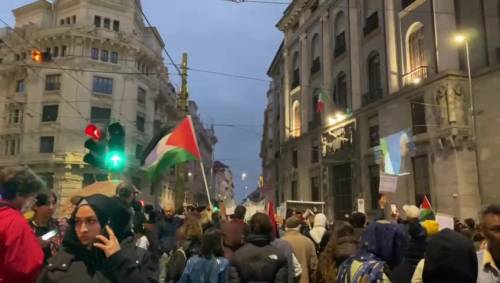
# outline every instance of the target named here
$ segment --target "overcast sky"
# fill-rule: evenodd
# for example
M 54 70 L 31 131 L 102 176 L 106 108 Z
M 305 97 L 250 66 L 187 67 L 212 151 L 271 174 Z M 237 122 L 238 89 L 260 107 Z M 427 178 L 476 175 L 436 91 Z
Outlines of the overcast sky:
M 184 51 L 189 53 L 189 66 L 195 68 L 267 79 L 266 72 L 281 41 L 283 35 L 274 27 L 287 5 L 247 3 L 238 4 L 220 0 L 142 0 L 144 11 L 152 24 L 158 28 L 166 44 L 166 48 L 178 63 Z M 248 186 L 248 192 L 255 189 L 261 169 L 259 154 L 264 109 L 266 104 L 266 94 L 269 84 L 264 82 L 219 76 L 192 71 L 189 75 L 190 98 L 198 103 L 202 120 L 208 124 L 234 124 L 235 127 L 216 126 L 216 133 L 218 140 L 215 157 L 230 166 L 235 177 L 238 200 L 245 195 L 245 186 Z M 2 0 L 0 17 L 13 26 L 14 22 L 11 10 L 35 0 Z M 248 176 L 245 181 L 240 180 L 242 172 L 246 172 Z M 176 85 L 180 85 L 178 76 L 171 77 Z M 173 66 L 168 67 L 173 73 Z

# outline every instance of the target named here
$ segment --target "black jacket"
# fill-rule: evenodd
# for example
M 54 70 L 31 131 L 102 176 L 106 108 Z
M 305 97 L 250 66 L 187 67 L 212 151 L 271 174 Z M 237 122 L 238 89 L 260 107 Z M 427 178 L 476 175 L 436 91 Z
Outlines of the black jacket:
M 113 283 L 126 282 L 149 283 L 158 282 L 157 266 L 150 259 L 149 251 L 136 247 L 133 236 L 127 225 L 130 219 L 130 214 L 121 206 L 115 200 L 102 195 L 94 195 L 89 197 L 85 197 L 75 209 L 69 222 L 69 226 L 66 232 L 62 247 L 55 256 L 48 260 L 48 264 L 42 271 L 37 282 L 42 283 Z M 107 259 L 102 251 L 96 248 L 89 249 L 81 244 L 76 234 L 75 227 L 75 215 L 80 205 L 89 205 L 95 213 L 102 227 L 109 225 L 120 242 L 120 250 Z
M 158 282 L 157 266 L 151 260 L 148 252 L 142 249 L 135 247 L 133 239 L 129 238 L 122 242 L 120 251 L 108 258 L 103 257 L 96 251 L 90 251 L 84 254 L 72 254 L 63 248 L 53 257 L 49 259 L 48 264 L 42 271 L 36 283 L 117 283 L 121 282 L 154 283 Z
M 170 218 L 161 218 L 157 224 L 158 234 L 159 241 L 162 252 L 168 253 L 174 250 L 176 246 L 176 237 L 175 237 L 177 229 L 183 224 L 181 219 L 175 217 Z
M 288 278 L 288 269 L 286 257 L 282 252 L 275 247 L 270 245 L 270 236 L 256 235 L 250 235 L 246 238 L 248 243 L 236 251 L 231 260 L 231 265 L 230 282 L 287 282 Z

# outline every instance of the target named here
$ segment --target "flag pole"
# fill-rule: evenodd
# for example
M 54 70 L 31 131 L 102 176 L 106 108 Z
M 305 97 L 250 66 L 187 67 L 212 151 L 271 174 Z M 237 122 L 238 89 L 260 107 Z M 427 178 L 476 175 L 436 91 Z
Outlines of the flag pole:
M 202 159 L 200 155 L 200 165 L 203 177 L 205 187 L 208 199 L 209 207 L 212 208 L 212 204 L 210 196 L 210 191 L 209 193 L 208 185 L 204 168 L 203 160 Z

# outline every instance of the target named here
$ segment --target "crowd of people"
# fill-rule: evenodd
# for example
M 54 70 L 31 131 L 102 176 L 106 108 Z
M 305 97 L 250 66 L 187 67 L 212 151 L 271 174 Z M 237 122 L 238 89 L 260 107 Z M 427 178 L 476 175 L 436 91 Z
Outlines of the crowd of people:
M 126 181 L 118 185 L 115 196 L 110 197 L 98 194 L 80 198 L 74 201 L 75 206 L 69 219 L 54 219 L 54 212 L 58 199 L 56 195 L 43 189 L 43 183 L 37 175 L 24 166 L 0 169 L 0 282 L 55 282 L 85 283 L 90 282 L 194 282 L 198 283 L 235 282 L 281 282 L 320 283 L 333 282 L 344 283 L 417 282 L 500 283 L 500 204 L 489 205 L 480 212 L 478 225 L 471 219 L 466 219 L 463 224 L 457 218 L 453 229 L 440 229 L 437 221 L 431 217 L 423 219 L 419 208 L 413 205 L 405 205 L 401 213 L 386 214 L 384 210 L 385 202 L 381 197 L 380 208 L 370 222 L 364 213 L 355 212 L 345 221 L 329 221 L 324 214 L 288 210 L 284 220 L 258 211 L 246 221 L 246 208 L 238 205 L 231 216 L 205 208 L 176 208 L 168 202 L 160 209 L 149 205 L 143 206 L 136 198 L 136 188 Z M 22 212 L 29 208 L 34 212 L 28 221 Z

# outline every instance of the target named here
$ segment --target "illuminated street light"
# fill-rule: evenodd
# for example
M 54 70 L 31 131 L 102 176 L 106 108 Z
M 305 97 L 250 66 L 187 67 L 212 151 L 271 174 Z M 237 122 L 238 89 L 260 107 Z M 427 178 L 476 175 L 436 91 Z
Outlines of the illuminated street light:
M 454 36 L 454 40 L 458 43 L 464 43 L 462 42 L 466 41 L 466 37 L 465 36 L 461 34 L 458 34 Z
M 247 177 L 247 173 L 245 172 L 244 171 L 241 175 L 241 180 L 244 181 L 245 181 Z
M 192 177 L 193 173 L 192 175 L 192 172 L 188 172 L 188 177 Z
M 480 194 L 482 194 L 482 189 L 481 174 L 479 168 L 479 164 L 480 158 L 478 150 L 478 138 L 476 133 L 477 129 L 477 122 L 475 108 L 475 97 L 473 94 L 472 80 L 471 71 L 470 56 L 469 43 L 469 39 L 466 35 L 458 33 L 454 37 L 455 41 L 460 44 L 464 44 L 466 57 L 467 69 L 468 83 L 470 104 L 469 108 L 469 112 L 471 116 L 471 124 L 472 136 L 474 140 L 474 147 L 475 159 L 477 174 L 477 183 L 479 190 Z

